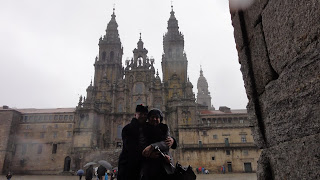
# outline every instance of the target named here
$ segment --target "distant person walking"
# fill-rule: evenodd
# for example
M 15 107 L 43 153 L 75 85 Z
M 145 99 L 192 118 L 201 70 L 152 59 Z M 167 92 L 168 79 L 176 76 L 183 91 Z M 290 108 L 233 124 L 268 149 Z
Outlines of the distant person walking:
M 7 172 L 9 173 L 6 175 L 7 180 L 9 180 L 13 177 L 12 176 L 11 172 Z
M 88 169 L 86 171 L 85 180 L 92 180 L 93 174 L 94 172 L 93 167 L 91 164 Z
M 79 176 L 79 180 L 81 180 L 84 173 L 84 170 L 80 169 L 77 171 L 77 175 Z

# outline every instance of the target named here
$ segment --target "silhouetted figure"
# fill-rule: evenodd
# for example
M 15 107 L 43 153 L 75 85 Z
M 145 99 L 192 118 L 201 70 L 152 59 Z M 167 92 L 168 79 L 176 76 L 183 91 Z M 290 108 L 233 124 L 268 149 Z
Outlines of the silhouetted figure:
M 9 180 L 13 177 L 12 176 L 11 172 L 7 172 L 9 173 L 6 175 L 7 180 Z
M 93 174 L 93 167 L 91 164 L 88 169 L 86 171 L 85 179 L 88 180 L 92 180 Z

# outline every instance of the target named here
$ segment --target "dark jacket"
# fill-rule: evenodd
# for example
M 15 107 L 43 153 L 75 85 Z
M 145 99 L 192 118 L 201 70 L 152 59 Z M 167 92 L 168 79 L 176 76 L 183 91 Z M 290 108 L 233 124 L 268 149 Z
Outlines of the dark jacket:
M 97 170 L 97 172 L 99 179 L 103 176 L 104 176 L 107 170 L 106 168 L 101 165 L 100 165 Z
M 8 179 L 12 178 L 12 174 L 7 174 L 6 177 Z
M 167 174 L 169 173 L 173 173 L 173 168 L 172 170 L 170 163 L 169 165 L 161 155 L 159 158 L 145 158 L 142 165 L 142 170 L 143 180 L 148 180 L 153 179 L 151 180 L 160 179 L 167 179 Z M 145 129 L 144 134 L 146 138 L 147 142 L 147 144 L 151 144 L 154 147 L 158 146 L 163 153 L 169 155 L 170 157 L 169 151 L 169 147 L 165 145 L 164 141 L 170 135 L 168 126 L 165 124 L 161 123 L 156 126 L 148 125 Z M 174 143 L 171 148 L 175 149 L 177 145 L 175 140 L 174 139 Z
M 118 171 L 117 180 L 138 180 L 140 179 L 140 175 L 142 158 L 142 151 L 145 147 L 145 143 L 141 141 L 140 135 L 143 131 L 144 127 L 144 125 L 139 124 L 137 119 L 133 118 L 130 123 L 123 128 L 122 132 L 122 136 L 123 146 L 122 151 L 119 157 L 118 167 Z
M 93 167 L 91 166 L 87 169 L 86 170 L 85 179 L 87 180 L 91 180 L 93 176 Z

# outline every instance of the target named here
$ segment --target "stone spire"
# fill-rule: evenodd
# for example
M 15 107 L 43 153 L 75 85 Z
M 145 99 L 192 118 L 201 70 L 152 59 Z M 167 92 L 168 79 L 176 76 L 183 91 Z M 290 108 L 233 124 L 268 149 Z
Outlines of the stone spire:
M 139 40 L 137 44 L 138 46 L 138 50 L 143 50 L 143 46 L 144 44 L 141 38 L 141 33 L 140 31 L 140 36 Z
M 113 8 L 113 14 L 111 15 L 111 19 L 108 24 L 107 27 L 106 31 L 106 35 L 104 36 L 103 41 L 107 42 L 108 43 L 121 43 L 120 40 L 118 30 L 118 25 L 115 18 L 116 17 L 115 12 L 115 8 Z
M 171 6 L 170 19 L 169 17 L 168 24 L 168 28 L 167 26 L 168 32 L 171 31 L 178 31 L 179 27 L 178 25 L 178 21 L 175 16 L 175 12 L 173 10 L 173 6 Z

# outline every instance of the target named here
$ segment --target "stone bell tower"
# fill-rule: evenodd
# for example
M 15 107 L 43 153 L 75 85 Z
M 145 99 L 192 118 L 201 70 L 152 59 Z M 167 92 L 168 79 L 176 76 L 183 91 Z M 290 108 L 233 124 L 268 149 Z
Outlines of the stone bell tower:
M 179 30 L 178 21 L 175 16 L 175 13 L 172 6 L 172 9 L 170 13 L 170 17 L 168 21 L 168 32 L 164 35 L 163 40 L 163 46 L 164 52 L 162 56 L 162 65 L 163 79 L 164 85 L 167 90 L 166 96 L 166 100 L 169 101 L 176 99 L 187 98 L 186 96 L 192 94 L 186 94 L 185 89 L 188 83 L 187 71 L 187 67 L 188 63 L 186 55 L 184 51 L 184 38 L 183 34 Z
M 173 10 L 173 5 L 171 8 L 170 17 L 168 21 L 168 30 L 165 34 L 163 38 L 163 48 L 164 52 L 162 56 L 163 85 L 165 90 L 164 92 L 165 94 L 163 98 L 165 99 L 165 113 L 167 122 L 173 135 L 179 143 L 179 129 L 181 125 L 185 125 L 195 123 L 196 119 L 196 108 L 195 97 L 192 89 L 193 87 L 192 83 L 189 80 L 187 73 L 187 66 L 188 64 L 187 57 L 184 51 L 184 38 L 183 34 L 179 30 L 178 21 L 175 16 L 175 12 Z
M 87 152 L 93 149 L 105 148 L 108 145 L 104 145 L 103 140 L 107 138 L 109 145 L 111 142 L 111 137 L 104 138 L 103 134 L 109 130 L 105 128 L 110 126 L 110 117 L 107 122 L 104 117 L 115 111 L 114 110 L 114 102 L 116 82 L 122 79 L 124 71 L 122 64 L 122 60 L 123 50 L 118 31 L 118 25 L 115 18 L 116 16 L 113 8 L 113 13 L 107 27 L 105 35 L 99 39 L 99 55 L 95 58 L 94 69 L 95 67 L 94 81 L 90 83 L 87 89 L 87 97 L 82 97 L 81 95 L 75 114 L 75 126 L 73 142 L 73 148 L 74 154 L 80 153 L 78 157 L 82 156 L 81 153 Z
M 123 75 L 122 59 L 123 51 L 122 45 L 120 39 L 118 31 L 118 25 L 115 18 L 116 16 L 114 12 L 111 16 L 111 19 L 107 26 L 106 33 L 104 36 L 99 39 L 99 56 L 96 60 L 95 65 L 94 63 L 95 69 L 95 77 L 94 84 L 98 86 L 99 86 L 104 79 L 109 83 L 113 83 L 119 79 L 122 79 Z

